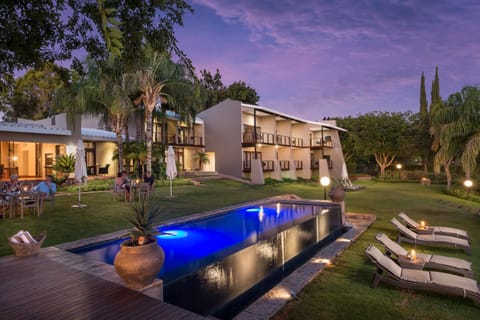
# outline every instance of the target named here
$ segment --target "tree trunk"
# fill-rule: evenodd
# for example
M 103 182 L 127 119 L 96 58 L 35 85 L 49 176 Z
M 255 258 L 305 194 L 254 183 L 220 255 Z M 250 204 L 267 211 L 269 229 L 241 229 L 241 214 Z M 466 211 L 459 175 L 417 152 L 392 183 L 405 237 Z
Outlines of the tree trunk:
M 380 168 L 380 174 L 381 178 L 384 178 L 385 173 L 385 169 L 391 165 L 395 159 L 396 156 L 394 155 L 389 155 L 385 153 L 380 154 L 374 153 L 375 159 Z
M 146 170 L 151 172 L 152 164 L 152 134 L 153 136 L 152 112 L 147 111 L 146 116 L 146 125 L 147 125 L 145 138 L 146 136 Z
M 118 172 L 122 172 L 123 170 L 123 155 L 124 151 L 122 138 L 121 134 L 121 130 L 116 130 L 116 137 L 118 149 Z

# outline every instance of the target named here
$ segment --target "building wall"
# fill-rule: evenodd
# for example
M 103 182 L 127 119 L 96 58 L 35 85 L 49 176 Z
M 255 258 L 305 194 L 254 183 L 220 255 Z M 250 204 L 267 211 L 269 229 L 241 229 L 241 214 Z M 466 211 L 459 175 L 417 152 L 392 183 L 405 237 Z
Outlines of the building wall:
M 199 117 L 206 123 L 205 128 L 205 148 L 206 152 L 215 152 L 215 165 L 217 172 L 238 177 L 242 177 L 242 155 L 241 140 L 242 142 L 241 106 L 241 102 L 228 99 L 200 113 Z

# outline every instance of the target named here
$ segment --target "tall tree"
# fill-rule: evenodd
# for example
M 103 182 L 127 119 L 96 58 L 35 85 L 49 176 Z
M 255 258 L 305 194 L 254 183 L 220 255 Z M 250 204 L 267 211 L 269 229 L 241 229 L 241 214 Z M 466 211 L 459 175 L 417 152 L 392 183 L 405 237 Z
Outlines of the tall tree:
M 47 63 L 36 69 L 28 70 L 25 75 L 16 79 L 13 94 L 8 104 L 12 107 L 7 110 L 6 115 L 8 119 L 14 119 L 19 117 L 36 120 L 51 116 L 64 110 L 54 110 L 51 104 L 52 97 L 57 89 L 70 81 L 70 73 L 68 70 L 51 63 Z
M 411 125 L 409 121 L 410 113 L 371 112 L 354 118 L 350 117 L 345 118 L 338 122 L 338 124 L 348 130 L 349 134 L 355 143 L 355 151 L 362 157 L 366 157 L 373 156 L 377 164 L 380 168 L 380 176 L 384 177 L 385 173 L 385 169 L 392 165 L 392 164 L 398 156 L 409 156 L 406 150 L 410 149 L 411 137 L 409 137 L 409 128 Z
M 256 105 L 260 99 L 260 98 L 257 94 L 256 90 L 251 87 L 242 81 L 236 81 L 226 88 L 224 98 L 229 98 L 233 100 L 238 100 L 244 103 Z
M 435 111 L 435 109 L 440 107 L 442 102 L 442 99 L 440 95 L 440 86 L 438 72 L 438 65 L 435 69 L 435 77 L 433 81 L 432 82 L 431 97 L 430 112 Z
M 134 66 L 137 61 L 142 58 L 141 50 L 147 42 L 155 51 L 172 53 L 180 58 L 182 62 L 192 73 L 194 68 L 185 53 L 178 47 L 175 32 L 175 27 L 183 25 L 183 18 L 185 14 L 194 12 L 192 8 L 185 0 L 145 1 L 115 0 L 105 1 L 104 7 L 108 8 L 105 13 L 109 22 L 114 22 L 111 26 L 105 26 L 105 19 L 99 19 L 99 0 L 67 0 L 73 11 L 72 20 L 83 22 L 74 24 L 74 29 L 77 33 L 80 45 L 95 59 L 105 60 L 111 50 L 107 49 L 107 41 L 111 38 L 109 33 L 105 33 L 105 27 L 118 27 L 121 33 L 122 56 L 127 66 Z M 108 14 L 115 15 L 115 20 L 109 19 Z M 100 33 L 104 33 L 104 37 L 99 37 Z M 117 42 L 111 41 L 118 46 L 119 38 Z M 121 24 L 116 24 L 117 20 Z M 111 31 L 117 28 L 112 28 Z
M 64 0 L 50 1 L 42 1 L 26 0 L 22 1 L 10 0 L 2 0 L 0 7 L 0 75 L 2 79 L 8 74 L 13 75 L 14 70 L 28 68 L 49 61 L 61 60 L 69 58 L 72 50 L 76 44 L 75 40 L 68 31 L 68 24 L 61 16 L 61 12 L 66 8 Z
M 209 71 L 205 69 L 200 72 L 201 74 L 200 83 L 204 88 L 206 92 L 206 100 L 204 109 L 207 109 L 217 104 L 222 101 L 224 95 L 225 87 L 222 81 L 221 76 L 219 69 L 218 68 L 213 76 Z
M 425 77 L 423 71 L 421 76 L 420 93 L 420 114 L 424 115 L 425 117 L 428 113 L 428 102 L 426 97 L 425 84 Z
M 133 80 L 137 89 L 141 93 L 137 99 L 143 104 L 145 112 L 146 129 L 145 133 L 146 151 L 146 170 L 151 172 L 152 166 L 153 122 L 153 115 L 154 111 L 160 109 L 162 118 L 166 120 L 166 110 L 170 109 L 176 112 L 183 121 L 190 122 L 193 120 L 198 104 L 194 102 L 198 96 L 195 84 L 188 76 L 185 72 L 187 68 L 183 65 L 174 63 L 164 54 L 159 53 L 147 46 L 143 51 L 144 58 L 142 59 L 143 65 L 133 76 Z M 166 131 L 162 132 L 164 138 L 166 135 Z M 186 92 L 189 94 L 181 94 Z
M 446 106 L 437 110 L 434 119 L 434 126 L 438 128 L 437 140 L 439 145 L 439 150 L 448 149 L 448 154 L 454 157 L 459 149 L 461 164 L 467 178 L 470 178 L 472 174 L 478 165 L 477 160 L 480 154 L 480 86 L 464 86 L 462 90 L 449 96 Z

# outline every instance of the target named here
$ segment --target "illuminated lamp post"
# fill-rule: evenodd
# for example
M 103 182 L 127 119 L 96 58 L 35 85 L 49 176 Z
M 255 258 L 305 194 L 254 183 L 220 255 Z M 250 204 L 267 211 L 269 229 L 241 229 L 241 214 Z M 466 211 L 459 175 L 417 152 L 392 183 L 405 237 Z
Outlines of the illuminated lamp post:
M 398 175 L 400 181 L 401 178 L 401 174 L 402 164 L 398 163 L 397 165 L 396 163 L 396 168 L 398 171 Z
M 469 195 L 470 189 L 471 189 L 473 185 L 473 181 L 469 179 L 466 179 L 463 184 L 464 184 L 464 185 L 467 190 L 467 200 Z
M 321 176 L 320 183 L 324 188 L 324 200 L 326 200 L 326 188 L 330 183 L 330 178 L 326 176 L 322 177 Z

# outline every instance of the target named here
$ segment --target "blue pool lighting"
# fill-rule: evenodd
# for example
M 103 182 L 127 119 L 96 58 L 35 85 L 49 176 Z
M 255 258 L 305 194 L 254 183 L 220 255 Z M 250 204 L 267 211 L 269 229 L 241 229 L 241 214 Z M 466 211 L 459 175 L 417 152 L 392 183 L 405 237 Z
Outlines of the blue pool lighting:
M 183 238 L 188 236 L 188 234 L 186 231 L 180 230 L 163 230 L 162 229 L 161 234 L 157 235 L 156 238 L 161 239 L 174 239 Z
M 319 248 L 335 240 L 343 231 L 340 205 L 303 200 L 298 202 L 292 201 L 269 201 L 226 210 L 210 216 L 158 227 L 160 234 L 156 235 L 158 244 L 163 248 L 165 255 L 165 263 L 158 276 L 163 280 L 164 300 L 168 302 L 202 315 L 211 315 L 220 319 L 230 319 L 301 264 L 309 260 Z M 70 250 L 87 258 L 112 264 L 124 238 Z

